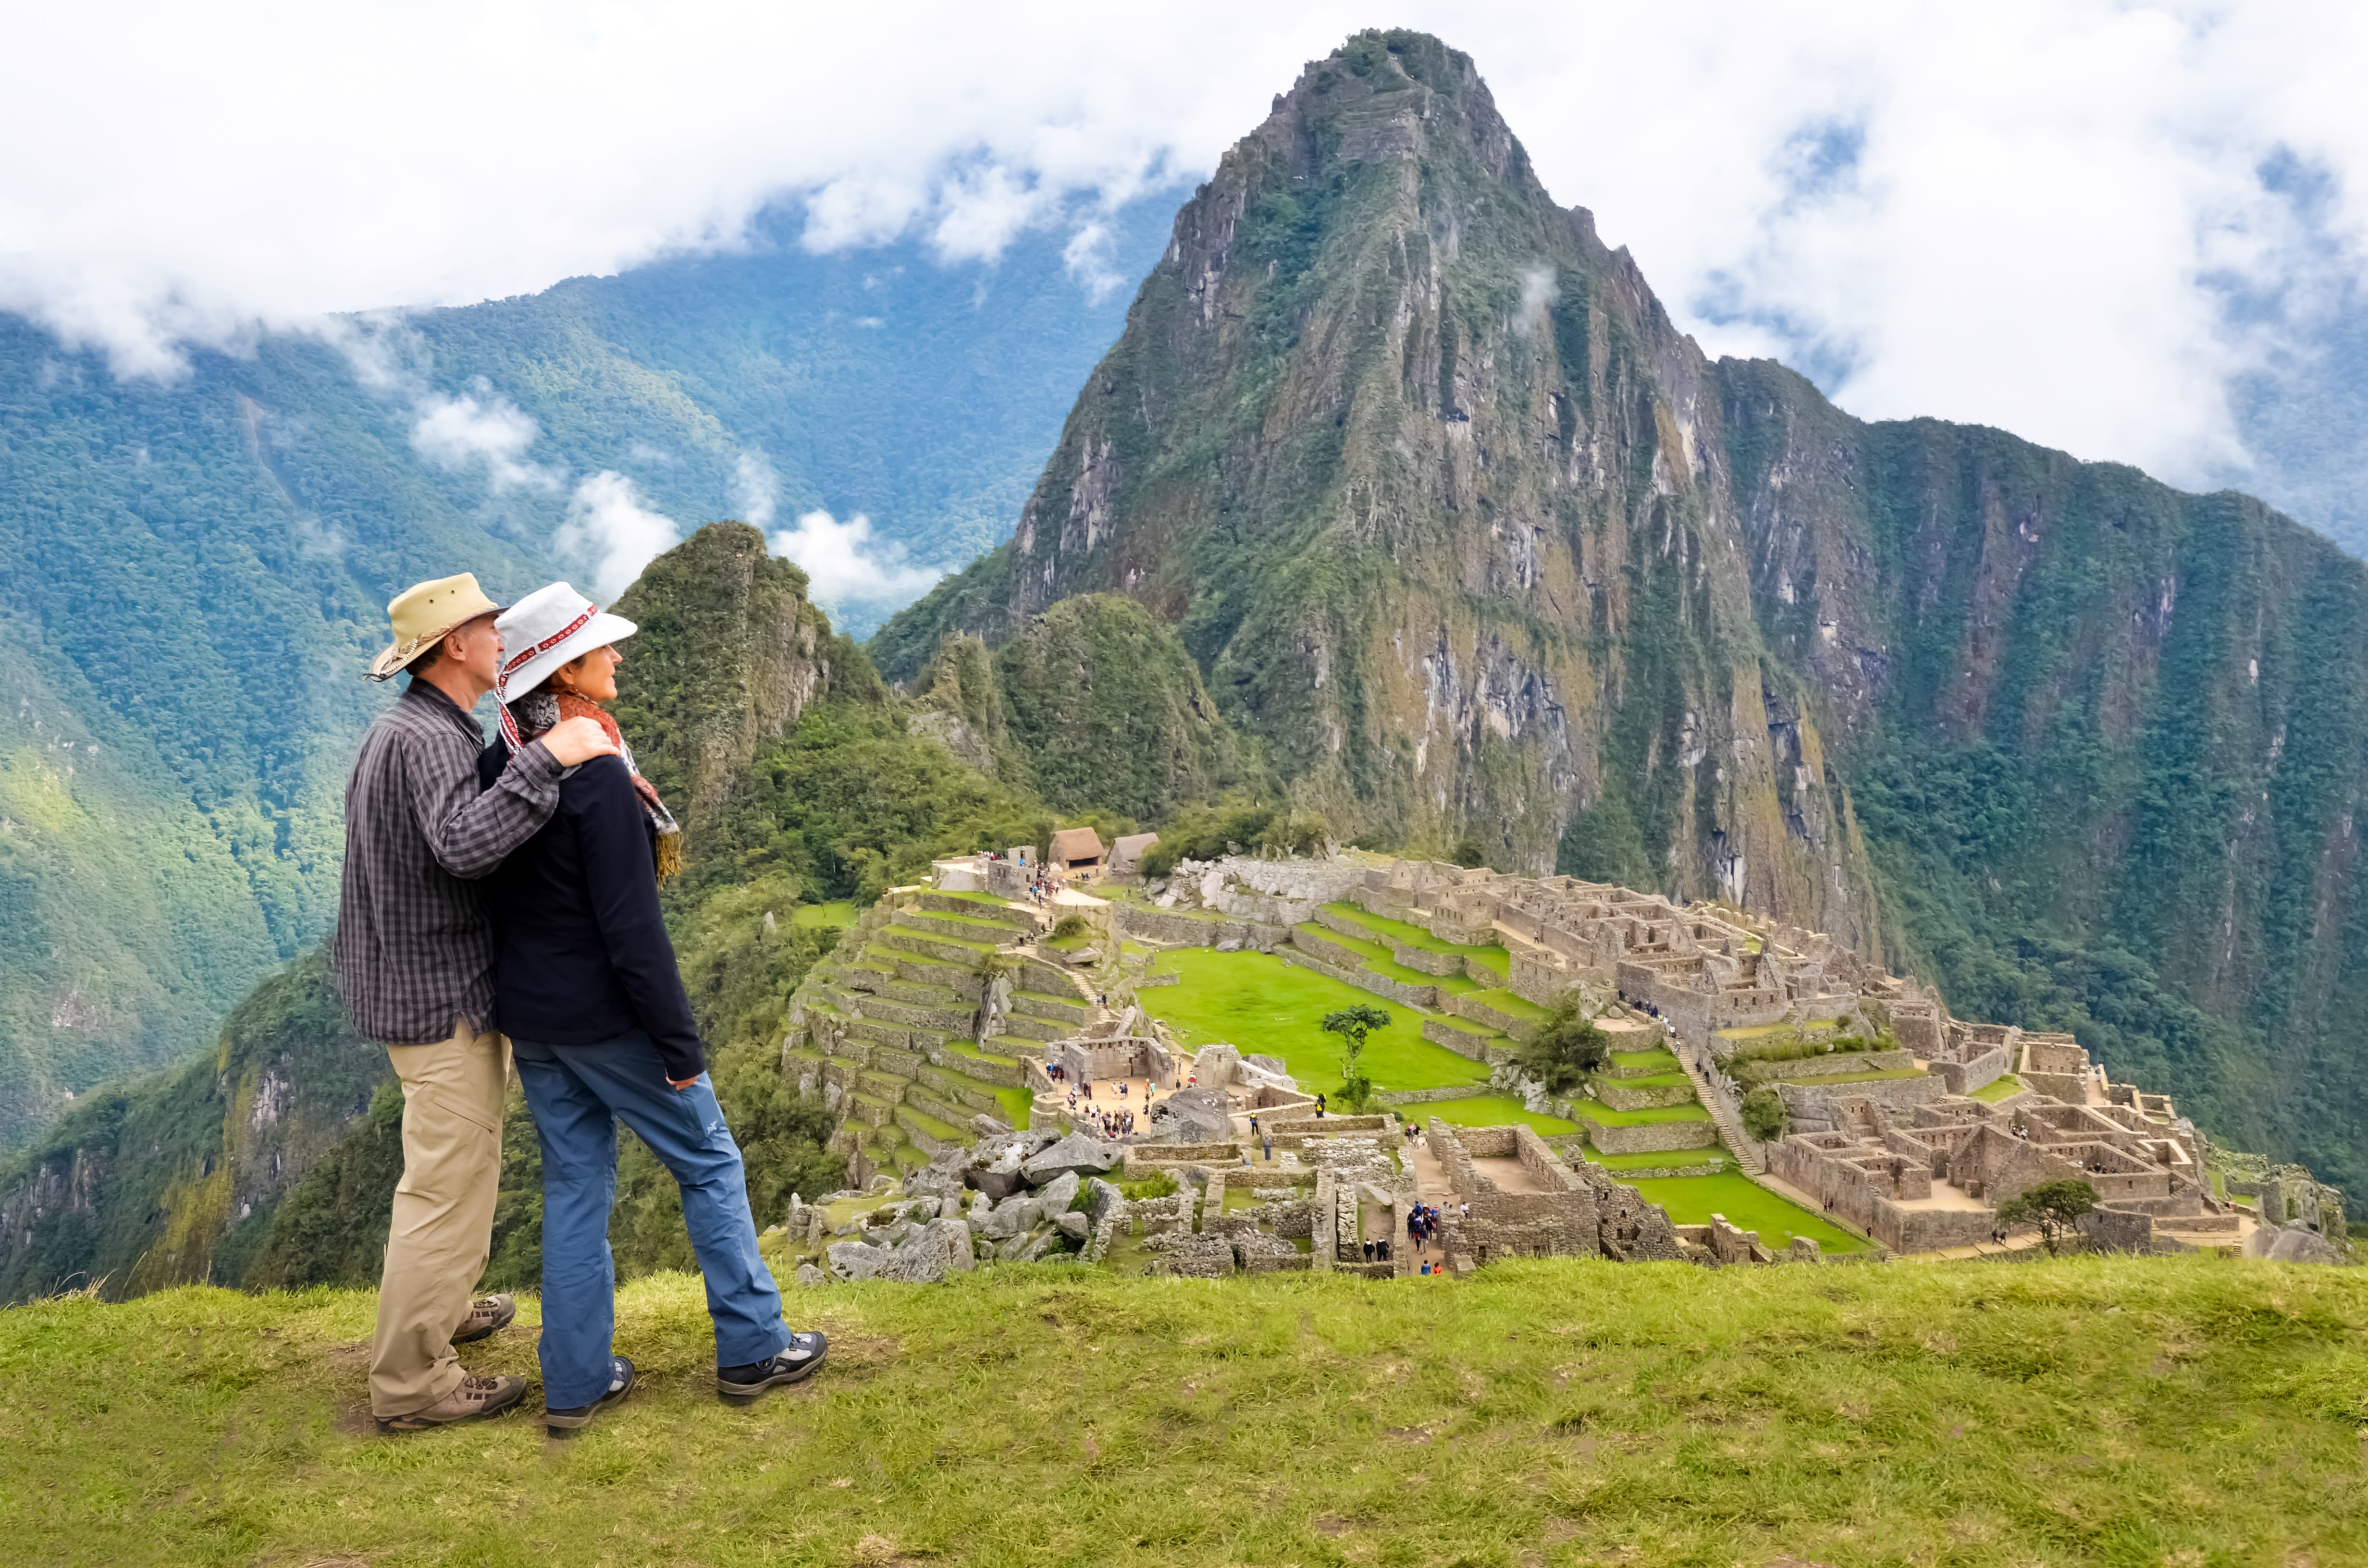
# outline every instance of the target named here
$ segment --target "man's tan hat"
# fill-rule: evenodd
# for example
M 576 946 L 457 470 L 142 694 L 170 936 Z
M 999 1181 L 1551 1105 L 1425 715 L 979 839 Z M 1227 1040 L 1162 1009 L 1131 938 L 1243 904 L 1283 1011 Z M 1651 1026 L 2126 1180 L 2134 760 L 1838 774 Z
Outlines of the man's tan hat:
M 375 680 L 387 680 L 437 645 L 443 637 L 462 625 L 482 616 L 498 614 L 502 608 L 483 593 L 474 574 L 464 574 L 416 585 L 393 599 L 388 608 L 395 642 L 374 660 L 368 673 Z

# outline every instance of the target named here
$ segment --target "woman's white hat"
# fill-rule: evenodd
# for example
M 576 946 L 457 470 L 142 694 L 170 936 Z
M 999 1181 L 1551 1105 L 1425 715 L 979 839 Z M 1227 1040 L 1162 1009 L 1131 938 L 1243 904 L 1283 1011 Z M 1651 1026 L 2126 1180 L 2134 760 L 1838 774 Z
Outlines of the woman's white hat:
M 503 613 L 495 621 L 505 646 L 496 686 L 496 698 L 506 705 L 533 691 L 562 665 L 588 653 L 632 635 L 638 630 L 634 621 L 605 612 L 564 581 L 535 590 Z

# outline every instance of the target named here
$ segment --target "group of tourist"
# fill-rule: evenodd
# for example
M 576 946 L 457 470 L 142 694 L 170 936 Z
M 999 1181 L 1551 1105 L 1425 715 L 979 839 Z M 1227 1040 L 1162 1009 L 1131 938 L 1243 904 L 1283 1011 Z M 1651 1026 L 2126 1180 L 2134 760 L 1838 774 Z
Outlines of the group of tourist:
M 1429 1243 L 1439 1228 L 1442 1218 L 1440 1209 L 1418 1202 L 1408 1210 L 1406 1224 L 1409 1240 L 1413 1242 L 1417 1256 L 1427 1255 Z
M 394 640 L 367 671 L 373 679 L 410 678 L 365 734 L 346 790 L 347 841 L 333 960 L 340 999 L 356 1033 L 383 1043 L 404 1092 L 403 1174 L 394 1192 L 369 1369 L 370 1404 L 381 1431 L 412 1431 L 501 1414 L 524 1399 L 525 1379 L 469 1374 L 454 1347 L 499 1334 L 517 1314 L 509 1295 L 472 1296 L 487 1261 L 502 1159 L 504 1104 L 514 1063 L 537 1130 L 543 1179 L 541 1369 L 547 1427 L 556 1436 L 580 1427 L 634 1387 L 633 1363 L 613 1353 L 613 1270 L 607 1239 L 621 1120 L 675 1176 L 715 1331 L 718 1392 L 739 1401 L 813 1374 L 826 1355 L 822 1334 L 787 1331 L 775 1278 L 759 1254 L 741 1157 L 713 1094 L 693 1017 L 660 914 L 657 883 L 679 866 L 681 832 L 603 706 L 616 698 L 617 644 L 637 629 L 556 582 L 504 608 L 465 574 L 414 585 L 389 605 Z M 491 692 L 502 733 L 490 744 L 472 711 Z

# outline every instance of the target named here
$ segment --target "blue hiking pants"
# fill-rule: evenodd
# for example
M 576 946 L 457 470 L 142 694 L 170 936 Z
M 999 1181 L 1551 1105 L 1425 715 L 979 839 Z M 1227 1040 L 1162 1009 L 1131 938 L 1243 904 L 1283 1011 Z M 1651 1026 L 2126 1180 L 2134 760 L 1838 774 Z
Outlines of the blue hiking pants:
M 536 1126 L 544 1169 L 542 1330 L 539 1346 L 546 1404 L 566 1410 L 593 1403 L 609 1389 L 615 1271 L 607 1232 L 616 1187 L 616 1121 L 622 1120 L 671 1172 L 678 1183 L 685 1222 L 704 1281 L 720 1367 L 747 1365 L 773 1356 L 789 1343 L 777 1284 L 760 1255 L 746 1189 L 743 1161 L 705 1074 L 685 1091 L 669 1086 L 658 1051 L 639 1030 L 596 1046 L 551 1047 L 514 1041 L 514 1058 Z

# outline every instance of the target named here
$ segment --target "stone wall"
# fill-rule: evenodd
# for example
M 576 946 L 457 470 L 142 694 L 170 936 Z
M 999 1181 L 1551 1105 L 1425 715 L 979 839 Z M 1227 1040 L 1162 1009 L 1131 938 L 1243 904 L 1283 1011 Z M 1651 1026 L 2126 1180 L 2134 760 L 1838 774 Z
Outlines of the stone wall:
M 1591 1144 L 1602 1153 L 1619 1154 L 1664 1152 L 1710 1147 L 1717 1142 L 1716 1125 L 1709 1119 L 1630 1125 L 1602 1125 L 1574 1107 L 1574 1118 L 1586 1128 Z
M 2007 1047 L 2000 1045 L 1984 1051 L 1963 1062 L 1933 1062 L 1929 1071 L 1941 1080 L 1948 1095 L 1968 1096 L 2005 1075 L 2009 1070 L 2011 1058 Z
M 1124 935 L 1174 946 L 1211 948 L 1232 940 L 1260 952 L 1274 952 L 1289 937 L 1288 927 L 1236 919 L 1216 918 L 1149 907 L 1128 901 L 1115 903 L 1117 927 Z
M 1457 1028 L 1435 1017 L 1425 1018 L 1422 1027 L 1422 1036 L 1426 1040 L 1441 1046 L 1469 1059 L 1493 1066 L 1514 1059 L 1518 1052 L 1508 1045 L 1491 1045 L 1486 1038 Z

